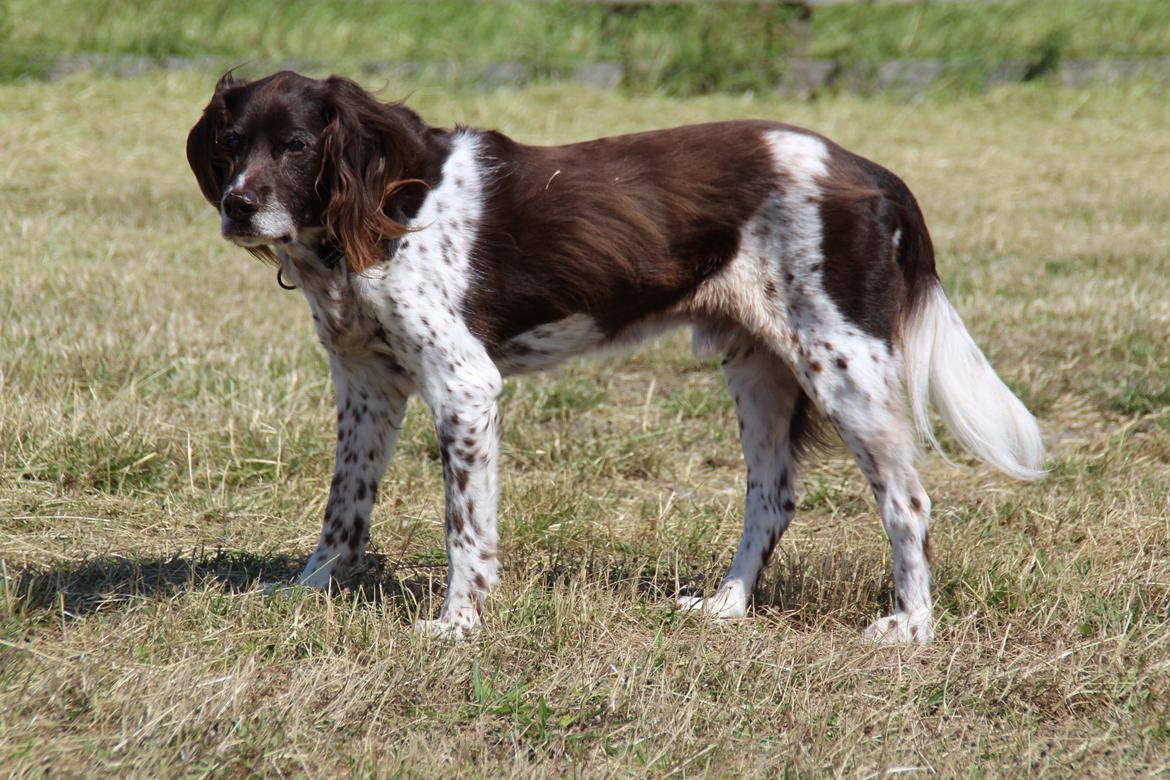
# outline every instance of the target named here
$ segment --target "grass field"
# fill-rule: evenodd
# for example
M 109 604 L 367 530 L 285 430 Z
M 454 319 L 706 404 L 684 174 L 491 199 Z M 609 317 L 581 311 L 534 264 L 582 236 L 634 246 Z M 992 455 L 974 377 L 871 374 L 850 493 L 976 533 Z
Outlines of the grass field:
M 564 75 L 584 61 L 622 61 L 627 67 L 627 85 L 638 90 L 665 89 L 680 94 L 750 89 L 771 91 L 794 44 L 789 25 L 795 14 L 781 5 L 698 2 L 614 10 L 577 0 L 362 0 L 250 0 L 87 0 L 10 0 L 0 6 L 0 78 L 45 71 L 51 54 L 126 54 L 162 58 L 176 56 L 220 58 L 225 64 L 290 58 L 345 63 L 353 71 L 367 61 L 408 61 L 469 67 L 500 61 L 521 61 L 539 74 Z M 869 64 L 891 59 L 941 58 L 952 62 L 993 64 L 1013 59 L 1026 61 L 1034 75 L 1042 75 L 1065 58 L 1170 57 L 1170 5 L 1162 0 L 1005 0 L 994 3 L 919 3 L 872 6 L 866 3 L 817 8 L 811 20 L 806 56 Z
M 718 625 L 671 610 L 680 586 L 715 586 L 737 542 L 744 481 L 733 413 L 714 365 L 690 358 L 685 337 L 507 385 L 502 486 L 503 582 L 476 639 L 455 645 L 414 636 L 411 620 L 435 612 L 442 594 L 441 467 L 426 409 L 415 405 L 374 517 L 372 567 L 350 590 L 269 598 L 252 591 L 255 581 L 291 575 L 315 543 L 332 465 L 334 411 L 324 361 L 301 297 L 280 290 L 271 271 L 222 241 L 182 157 L 185 133 L 209 95 L 212 75 L 166 74 L 121 81 L 90 77 L 0 87 L 0 521 L 0 763 L 10 775 L 197 775 L 640 776 L 1129 776 L 1170 772 L 1170 184 L 1170 100 L 1139 85 L 1082 93 L 1031 86 L 909 104 L 840 96 L 808 105 L 742 97 L 634 98 L 566 86 L 481 94 L 395 84 L 431 122 L 493 125 L 529 141 L 560 141 L 703 119 L 762 115 L 814 127 L 901 173 L 923 201 L 950 294 L 999 371 L 1040 416 L 1052 451 L 1047 480 L 1016 484 L 977 464 L 924 458 L 924 480 L 932 495 L 939 638 L 928 648 L 877 647 L 859 638 L 862 627 L 892 602 L 888 551 L 872 500 L 853 465 L 836 453 L 805 469 L 798 515 L 758 589 L 750 618 Z

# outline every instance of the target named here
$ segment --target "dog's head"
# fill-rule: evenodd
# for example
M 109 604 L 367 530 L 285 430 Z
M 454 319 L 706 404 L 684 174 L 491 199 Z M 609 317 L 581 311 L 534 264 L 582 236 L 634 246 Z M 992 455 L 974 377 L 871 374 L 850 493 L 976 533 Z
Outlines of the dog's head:
M 335 77 L 317 81 L 292 72 L 282 72 L 250 83 L 225 75 L 217 84 L 214 95 L 187 139 L 187 157 L 204 196 L 220 212 L 222 236 L 259 256 L 272 260 L 274 246 L 295 242 L 324 228 L 328 240 L 343 251 L 351 268 L 359 272 L 385 259 L 385 241 L 406 233 L 395 194 L 422 183 L 418 178 L 425 150 L 426 127 L 415 114 L 401 105 L 381 103 L 351 80 Z

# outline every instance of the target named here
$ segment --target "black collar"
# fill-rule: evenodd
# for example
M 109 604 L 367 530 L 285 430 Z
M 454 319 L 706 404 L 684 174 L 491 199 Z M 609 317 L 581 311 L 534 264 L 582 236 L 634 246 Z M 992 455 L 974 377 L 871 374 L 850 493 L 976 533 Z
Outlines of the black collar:
M 344 252 L 331 241 L 325 240 L 315 249 L 313 253 L 319 262 L 329 271 L 335 270 L 344 260 Z M 287 284 L 283 279 L 283 263 L 278 267 L 277 280 L 279 286 L 286 290 L 296 290 L 297 286 Z
M 333 242 L 326 240 L 316 249 L 316 254 L 321 263 L 329 270 L 334 270 L 344 259 L 344 254 L 340 248 L 336 246 Z

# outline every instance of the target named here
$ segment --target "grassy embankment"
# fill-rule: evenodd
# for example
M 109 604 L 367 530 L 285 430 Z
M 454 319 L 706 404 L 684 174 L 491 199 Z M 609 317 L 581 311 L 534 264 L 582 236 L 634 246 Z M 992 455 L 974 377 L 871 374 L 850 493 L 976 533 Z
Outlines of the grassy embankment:
M 447 78 L 477 73 L 484 63 L 517 60 L 548 76 L 569 74 L 581 62 L 620 61 L 627 64 L 628 87 L 691 94 L 716 90 L 772 89 L 791 44 L 784 27 L 793 12 L 779 7 L 768 10 L 749 4 L 698 4 L 693 7 L 645 8 L 621 13 L 570 2 L 372 2 L 257 0 L 244 4 L 229 0 L 100 0 L 83 4 L 61 0 L 9 0 L 6 13 L 0 11 L 0 76 L 43 73 L 54 56 L 92 53 L 217 58 L 222 64 L 293 59 L 321 61 L 352 72 L 367 60 L 442 64 Z M 1026 60 L 1032 75 L 1043 76 L 1067 58 L 1170 56 L 1170 5 L 1160 0 L 1068 0 L 1060 2 L 1025 2 L 822 7 L 815 10 L 807 56 L 870 64 L 892 59 L 938 58 L 970 65 L 970 72 L 957 80 L 960 87 L 977 87 L 998 62 Z

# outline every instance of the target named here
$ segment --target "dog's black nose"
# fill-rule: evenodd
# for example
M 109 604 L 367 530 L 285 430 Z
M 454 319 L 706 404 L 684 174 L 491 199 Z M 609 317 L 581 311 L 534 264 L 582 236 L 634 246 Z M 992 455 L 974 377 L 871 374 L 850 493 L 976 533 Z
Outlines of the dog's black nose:
M 223 208 L 228 217 L 234 220 L 244 220 L 249 218 L 259 210 L 259 200 L 256 195 L 245 190 L 234 190 L 227 194 L 223 202 Z

